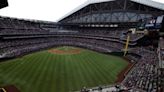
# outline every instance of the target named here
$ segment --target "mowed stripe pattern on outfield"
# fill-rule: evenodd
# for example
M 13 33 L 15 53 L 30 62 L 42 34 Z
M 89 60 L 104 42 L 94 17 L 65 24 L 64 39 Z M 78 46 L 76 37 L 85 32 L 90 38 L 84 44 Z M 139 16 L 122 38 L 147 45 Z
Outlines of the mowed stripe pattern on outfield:
M 27 55 L 23 57 L 0 63 L 0 86 L 12 84 L 17 86 L 21 91 L 22 92 L 67 92 L 80 90 L 83 87 L 93 87 L 101 85 L 108 85 L 114 83 L 117 79 L 117 75 L 129 64 L 121 58 L 113 56 L 98 53 L 93 51 L 81 49 L 81 53 L 77 54 L 65 55 L 61 55 L 50 53 L 47 50 Z M 62 49 L 64 48 L 68 50 L 70 48 L 68 47 L 62 47 L 58 49 Z

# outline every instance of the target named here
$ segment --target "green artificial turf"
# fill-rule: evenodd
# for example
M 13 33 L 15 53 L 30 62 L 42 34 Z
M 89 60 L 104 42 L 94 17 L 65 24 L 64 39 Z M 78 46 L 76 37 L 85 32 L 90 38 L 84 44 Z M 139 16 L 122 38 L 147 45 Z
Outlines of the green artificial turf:
M 117 80 L 117 76 L 128 64 L 126 61 L 121 58 L 114 56 L 107 55 L 88 50 L 82 49 L 81 53 L 77 54 L 68 54 L 60 55 L 51 53 L 46 50 L 44 51 L 38 52 L 31 54 L 15 59 L 7 61 L 0 63 L 0 86 L 10 85 L 12 84 L 16 86 L 22 92 L 70 92 L 79 90 L 85 86 L 86 87 L 93 87 L 101 85 L 108 85 L 112 84 Z M 73 47 L 59 47 L 58 49 L 62 50 L 66 50 L 73 49 Z

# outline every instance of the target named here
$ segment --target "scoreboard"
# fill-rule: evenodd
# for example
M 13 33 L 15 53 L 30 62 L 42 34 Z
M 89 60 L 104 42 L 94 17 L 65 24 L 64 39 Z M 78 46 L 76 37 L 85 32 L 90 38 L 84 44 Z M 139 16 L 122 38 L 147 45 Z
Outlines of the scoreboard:
M 147 34 L 151 35 L 149 34 L 153 35 L 157 35 L 155 33 L 159 34 L 159 36 L 164 36 L 164 15 L 159 16 L 150 18 L 148 18 L 139 20 L 138 24 L 137 24 L 136 28 L 132 28 L 128 30 L 131 31 L 135 33 L 142 33 Z
M 153 18 L 147 19 L 146 20 L 145 25 L 145 29 L 151 29 L 149 30 L 154 29 L 159 29 L 159 30 L 163 28 L 164 26 L 163 27 L 164 23 L 164 15 L 156 17 Z M 163 31 L 163 30 L 162 29 L 162 31 Z

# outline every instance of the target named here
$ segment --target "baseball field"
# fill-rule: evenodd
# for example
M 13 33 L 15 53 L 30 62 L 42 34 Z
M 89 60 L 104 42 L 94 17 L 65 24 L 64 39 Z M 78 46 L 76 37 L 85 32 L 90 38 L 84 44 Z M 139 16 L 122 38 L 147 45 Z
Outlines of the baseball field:
M 109 85 L 115 83 L 118 78 L 119 73 L 129 64 L 125 60 L 119 57 L 108 55 L 103 54 L 96 52 L 84 49 L 72 47 L 64 46 L 65 47 L 60 47 L 34 53 L 21 57 L 7 61 L 3 62 L 0 62 L 0 86 L 13 85 L 14 85 L 22 92 L 70 92 L 79 90 L 84 87 L 93 87 L 101 85 Z

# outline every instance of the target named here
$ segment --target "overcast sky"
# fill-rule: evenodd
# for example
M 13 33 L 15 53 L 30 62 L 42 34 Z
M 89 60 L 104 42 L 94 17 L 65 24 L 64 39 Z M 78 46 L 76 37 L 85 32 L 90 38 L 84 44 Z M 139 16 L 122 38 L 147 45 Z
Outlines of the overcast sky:
M 52 21 L 56 21 L 63 16 L 75 8 L 82 4 L 88 0 L 8 0 L 10 6 L 0 10 L 0 15 L 14 17 L 19 18 L 32 19 L 41 20 Z M 164 3 L 164 0 L 153 0 L 156 1 Z

